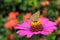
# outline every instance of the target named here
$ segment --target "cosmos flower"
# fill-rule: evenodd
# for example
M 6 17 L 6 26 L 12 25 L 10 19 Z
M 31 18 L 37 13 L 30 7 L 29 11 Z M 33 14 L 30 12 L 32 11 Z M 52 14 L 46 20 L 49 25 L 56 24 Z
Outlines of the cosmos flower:
M 4 25 L 6 29 L 13 30 L 11 29 L 16 27 L 15 26 L 19 23 L 16 17 L 18 14 L 18 12 L 10 12 L 7 18 L 7 21 Z
M 24 16 L 23 21 L 25 22 L 30 18 L 31 14 L 32 13 L 26 13 Z
M 38 34 L 47 35 L 57 29 L 55 25 L 56 25 L 56 23 L 51 21 L 47 18 L 41 18 L 37 19 L 36 17 L 37 21 L 34 19 L 36 21 L 33 21 L 32 18 L 31 19 L 31 20 L 28 20 L 25 22 L 21 24 L 18 24 L 16 27 L 16 29 L 21 29 L 16 32 L 16 33 L 20 35 L 21 36 L 26 36 L 27 38 L 31 38 L 34 34 L 37 35 Z M 34 16 L 31 16 L 34 17 L 39 16 L 37 15 L 39 14 L 34 14 Z
M 47 0 L 40 3 L 42 4 L 40 5 L 45 6 L 50 4 L 51 3 Z
M 17 12 L 10 12 L 8 16 L 7 20 L 16 19 L 16 15 L 17 16 L 20 14 Z
M 44 38 L 42 37 L 40 38 L 38 39 L 40 40 L 44 40 Z
M 43 15 L 40 15 L 40 18 L 47 18 Z
M 55 21 L 57 24 L 60 22 L 60 15 Z
M 9 36 L 10 40 L 13 40 L 14 38 L 14 34 L 12 32 Z
M 55 21 L 57 25 L 58 29 L 60 29 L 60 15 Z

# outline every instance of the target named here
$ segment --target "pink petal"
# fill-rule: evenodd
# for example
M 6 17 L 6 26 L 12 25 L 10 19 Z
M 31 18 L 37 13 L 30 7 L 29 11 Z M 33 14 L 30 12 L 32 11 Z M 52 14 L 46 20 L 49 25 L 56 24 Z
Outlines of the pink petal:
M 30 25 L 29 24 L 25 22 L 26 23 L 20 24 L 18 24 L 15 29 L 26 29 L 26 30 L 30 28 Z
M 15 32 L 21 36 L 25 36 L 27 33 L 27 31 L 22 30 L 18 30 L 20 31 Z
M 28 38 L 32 37 L 33 33 L 29 31 L 24 30 L 20 30 L 16 32 L 18 33 L 16 34 L 19 34 L 21 36 L 25 36 L 26 34 L 27 38 Z
M 56 23 L 51 21 L 47 21 L 49 22 L 45 22 L 47 23 L 43 25 L 42 23 L 42 25 L 47 27 L 56 26 Z
M 29 32 L 28 30 L 27 34 L 27 38 L 31 38 L 33 34 L 33 32 Z
M 50 33 L 46 31 L 41 31 L 40 33 L 44 35 L 48 35 Z
M 44 25 L 43 24 L 44 29 L 49 31 L 54 30 L 56 30 L 57 29 L 55 25 L 57 25 L 53 22 L 50 21 L 48 22 Z
M 35 34 L 40 34 L 40 30 L 39 32 L 32 32 Z
M 48 28 L 47 26 L 45 29 L 47 31 L 52 32 L 57 29 L 55 26 L 53 27 L 54 26 Z
M 38 20 L 41 20 L 43 25 L 47 23 L 49 20 L 50 19 L 45 18 L 41 18 Z
M 45 21 L 43 20 L 47 21 L 50 19 L 47 18 L 40 18 L 40 20 Z

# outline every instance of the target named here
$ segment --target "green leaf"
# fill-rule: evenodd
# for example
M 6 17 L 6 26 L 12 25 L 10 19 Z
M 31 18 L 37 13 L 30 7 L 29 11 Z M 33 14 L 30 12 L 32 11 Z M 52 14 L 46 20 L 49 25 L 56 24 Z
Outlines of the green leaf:
M 38 7 L 38 1 L 37 0 L 33 0 L 33 3 L 35 7 Z
M 22 13 L 17 17 L 20 23 L 22 23 L 23 22 L 23 18 L 24 14 Z
M 23 1 L 21 0 L 15 0 L 16 3 L 21 3 Z
M 28 3 L 29 6 L 32 6 L 33 4 L 33 0 L 29 0 Z
M 59 5 L 60 5 L 60 0 L 56 0 L 56 4 Z
M 13 0 L 4 0 L 4 2 L 9 3 L 13 2 L 11 1 Z

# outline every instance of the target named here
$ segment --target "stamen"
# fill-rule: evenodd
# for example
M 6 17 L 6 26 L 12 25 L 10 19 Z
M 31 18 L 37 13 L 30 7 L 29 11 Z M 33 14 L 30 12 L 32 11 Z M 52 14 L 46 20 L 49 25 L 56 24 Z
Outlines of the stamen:
M 43 28 L 41 23 L 43 23 L 39 20 L 37 21 L 32 21 L 30 24 L 31 28 L 30 26 L 30 29 L 32 32 L 42 31 Z

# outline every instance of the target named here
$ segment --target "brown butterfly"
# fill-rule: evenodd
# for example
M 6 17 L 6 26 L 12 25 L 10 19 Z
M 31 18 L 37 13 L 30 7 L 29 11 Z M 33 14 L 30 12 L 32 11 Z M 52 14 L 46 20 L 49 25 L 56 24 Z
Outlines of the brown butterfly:
M 35 21 L 37 21 L 40 15 L 40 11 L 37 11 L 37 12 L 33 14 L 30 18 L 30 20 Z

